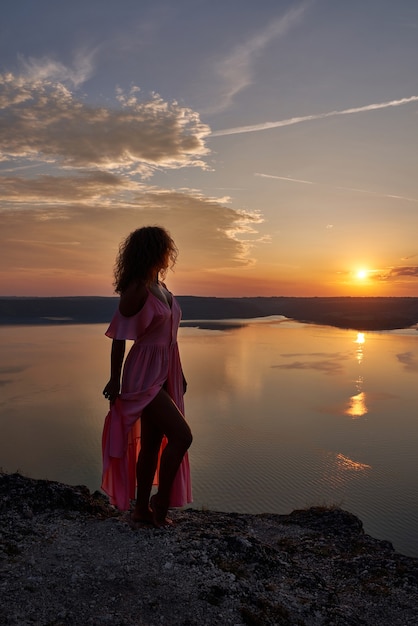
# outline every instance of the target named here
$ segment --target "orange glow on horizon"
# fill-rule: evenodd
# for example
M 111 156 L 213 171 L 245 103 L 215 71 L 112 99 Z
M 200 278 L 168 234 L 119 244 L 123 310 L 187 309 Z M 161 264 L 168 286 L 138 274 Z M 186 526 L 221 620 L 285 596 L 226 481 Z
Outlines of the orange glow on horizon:
M 372 270 L 357 270 L 368 273 L 368 277 L 359 279 L 354 272 L 339 276 L 337 272 L 314 271 L 310 274 L 304 273 L 301 268 L 272 268 L 267 266 L 218 271 L 207 271 L 188 267 L 180 264 L 167 274 L 166 283 L 170 290 L 177 295 L 230 298 L 249 297 L 417 297 L 415 284 L 413 280 L 398 282 L 371 280 Z M 103 263 L 103 268 L 91 267 L 87 270 L 67 268 L 20 268 L 10 272 L 0 272 L 0 296 L 113 296 L 113 263 L 109 255 Z

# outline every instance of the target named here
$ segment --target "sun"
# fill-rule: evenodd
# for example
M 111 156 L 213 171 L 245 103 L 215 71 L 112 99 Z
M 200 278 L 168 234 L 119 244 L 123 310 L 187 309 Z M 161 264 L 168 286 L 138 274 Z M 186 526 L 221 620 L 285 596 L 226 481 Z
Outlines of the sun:
M 357 279 L 362 280 L 366 279 L 369 273 L 367 269 L 359 269 L 356 273 L 356 275 Z

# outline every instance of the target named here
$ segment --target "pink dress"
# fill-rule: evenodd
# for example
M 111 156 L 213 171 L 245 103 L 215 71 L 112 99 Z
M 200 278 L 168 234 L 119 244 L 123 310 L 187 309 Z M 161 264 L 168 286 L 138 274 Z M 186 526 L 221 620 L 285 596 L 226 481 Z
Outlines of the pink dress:
M 171 308 L 149 291 L 147 299 L 142 309 L 133 317 L 125 317 L 117 310 L 105 334 L 112 339 L 135 340 L 125 360 L 122 378 L 121 393 L 110 409 L 105 421 L 102 440 L 103 464 L 102 488 L 109 496 L 111 503 L 123 510 L 129 509 L 131 500 L 135 499 L 136 481 L 136 463 L 140 445 L 140 419 L 142 411 L 157 394 L 164 384 L 167 391 L 183 415 L 184 413 L 183 390 L 183 375 L 177 342 L 177 332 L 181 317 L 181 309 L 173 296 Z M 175 478 L 171 493 L 170 506 L 179 508 L 192 501 L 190 470 L 187 452 Z M 158 484 L 158 469 L 153 483 Z M 165 437 L 161 449 L 166 445 Z

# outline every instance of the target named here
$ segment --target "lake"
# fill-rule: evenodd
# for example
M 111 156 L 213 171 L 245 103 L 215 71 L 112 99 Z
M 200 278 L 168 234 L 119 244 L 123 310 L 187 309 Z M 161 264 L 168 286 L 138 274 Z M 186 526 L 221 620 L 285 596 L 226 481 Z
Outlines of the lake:
M 377 538 L 390 540 L 399 552 L 418 557 L 418 496 L 416 486 L 418 471 L 418 426 L 417 411 L 418 367 L 418 331 L 414 328 L 397 331 L 361 332 L 293 322 L 279 316 L 218 324 L 210 322 L 210 328 L 180 327 L 179 342 L 183 365 L 189 383 L 186 398 L 186 414 L 195 438 L 190 452 L 195 508 L 254 513 L 269 512 L 284 514 L 313 505 L 338 505 L 360 517 L 367 532 Z M 104 337 L 105 325 L 0 326 L 0 466 L 9 473 L 18 470 L 29 476 L 88 486 L 92 490 L 99 489 L 101 474 L 101 431 L 108 405 L 101 394 L 109 373 L 110 340 Z

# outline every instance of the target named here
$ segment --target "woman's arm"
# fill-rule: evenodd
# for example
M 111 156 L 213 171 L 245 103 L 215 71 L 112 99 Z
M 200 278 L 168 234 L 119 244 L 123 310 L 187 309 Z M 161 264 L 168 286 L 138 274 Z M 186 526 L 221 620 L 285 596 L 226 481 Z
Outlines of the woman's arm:
M 120 382 L 122 367 L 125 351 L 126 342 L 124 340 L 112 339 L 111 358 L 111 376 L 109 381 L 103 391 L 103 395 L 113 404 L 119 394 L 120 388 Z
M 145 283 L 141 282 L 139 283 L 131 283 L 125 291 L 121 294 L 119 304 L 119 312 L 125 317 L 130 317 L 138 313 L 144 305 L 148 296 L 148 292 Z

